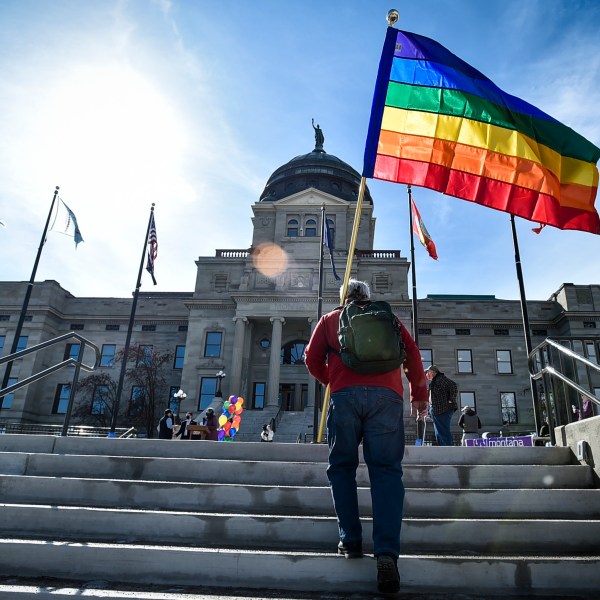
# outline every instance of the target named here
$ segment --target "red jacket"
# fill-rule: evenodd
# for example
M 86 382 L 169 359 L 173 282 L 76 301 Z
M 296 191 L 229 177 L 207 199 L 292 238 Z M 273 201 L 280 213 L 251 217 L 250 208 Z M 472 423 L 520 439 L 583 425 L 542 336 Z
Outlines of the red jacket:
M 323 316 L 318 323 L 305 350 L 305 363 L 309 372 L 324 385 L 329 384 L 331 393 L 350 386 L 377 386 L 391 389 L 403 397 L 403 386 L 400 368 L 386 373 L 363 375 L 347 368 L 343 363 L 339 355 L 341 349 L 338 338 L 339 317 L 342 310 L 338 308 Z M 411 402 L 428 402 L 428 390 L 422 362 L 419 350 L 409 332 L 399 320 L 401 327 L 401 334 L 406 350 L 406 359 L 404 363 L 404 371 L 409 383 Z M 329 352 L 331 348 L 336 352 Z

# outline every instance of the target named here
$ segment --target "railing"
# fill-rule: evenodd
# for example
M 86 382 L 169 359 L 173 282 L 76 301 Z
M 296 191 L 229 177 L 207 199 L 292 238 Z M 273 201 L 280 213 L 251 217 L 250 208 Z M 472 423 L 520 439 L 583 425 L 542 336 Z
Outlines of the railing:
M 29 424 L 17 423 L 0 423 L 0 434 L 48 435 L 57 436 L 62 436 L 63 425 L 57 425 Z M 111 431 L 110 427 L 105 427 L 83 426 L 76 425 L 67 427 L 67 436 L 84 437 L 107 437 L 109 432 Z M 116 430 L 119 438 L 125 438 L 136 437 L 137 431 L 134 427 L 127 428 L 117 428 Z
M 600 377 L 600 366 L 583 357 L 564 345 L 554 340 L 548 338 L 529 353 L 528 362 L 529 369 L 532 379 L 536 382 L 541 380 L 544 389 L 540 393 L 540 406 L 542 413 L 542 421 L 548 424 L 552 445 L 556 443 L 554 427 L 566 425 L 577 419 L 572 407 L 582 409 L 580 401 L 581 395 L 587 398 L 600 408 L 600 402 L 589 390 L 594 388 L 593 376 Z M 586 342 L 580 338 L 562 338 L 566 343 L 577 342 L 582 344 Z M 587 390 L 580 384 L 583 380 L 587 385 Z
M 80 368 L 88 372 L 94 371 L 100 365 L 101 351 L 97 346 L 82 336 L 74 332 L 70 332 L 21 351 L 8 355 L 0 359 L 0 365 L 9 362 L 19 359 L 27 355 L 72 338 L 79 340 L 80 344 L 79 353 L 77 359 L 71 357 L 38 373 L 33 375 L 5 388 L 0 390 L 0 399 L 5 396 L 15 391 L 49 375 L 65 367 L 73 365 L 75 368 L 70 393 L 68 405 L 62 430 L 62 435 L 66 437 L 70 419 Z M 95 361 L 93 366 L 87 365 L 83 363 L 83 356 L 86 348 L 86 344 L 95 351 Z
M 395 259 L 401 257 L 400 250 L 358 250 L 358 249 L 354 251 L 357 258 L 364 258 L 387 259 Z
M 215 256 L 221 258 L 247 258 L 251 252 L 247 249 L 217 249 L 215 252 Z

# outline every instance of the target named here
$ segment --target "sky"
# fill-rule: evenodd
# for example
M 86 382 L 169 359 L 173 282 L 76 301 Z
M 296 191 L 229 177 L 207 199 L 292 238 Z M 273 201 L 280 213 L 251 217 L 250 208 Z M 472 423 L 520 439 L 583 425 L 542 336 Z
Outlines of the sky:
M 374 85 L 390 7 L 400 10 L 399 28 L 433 38 L 493 80 L 502 90 L 526 100 L 600 145 L 600 2 L 593 0 L 431 0 L 395 3 L 369 0 L 0 0 L 0 281 L 29 281 L 55 190 L 76 216 L 84 241 L 77 246 L 63 231 L 62 214 L 53 215 L 35 280 L 53 279 L 77 297 L 129 297 L 135 288 L 151 207 L 154 203 L 159 252 L 155 264 L 156 285 L 143 273 L 141 291 L 193 291 L 198 256 L 215 256 L 215 249 L 247 249 L 252 242 L 252 209 L 272 172 L 295 156 L 310 152 L 314 146 L 313 117 L 325 133 L 325 150 L 361 171 Z M 519 299 L 509 214 L 413 186 L 413 197 L 440 256 L 435 262 L 416 240 L 417 294 L 484 294 L 506 299 Z M 564 283 L 599 284 L 600 236 L 546 227 L 539 236 L 530 230 L 537 224 L 516 218 L 526 297 L 544 301 Z M 369 179 L 376 221 L 375 250 L 397 250 L 411 259 L 406 186 Z

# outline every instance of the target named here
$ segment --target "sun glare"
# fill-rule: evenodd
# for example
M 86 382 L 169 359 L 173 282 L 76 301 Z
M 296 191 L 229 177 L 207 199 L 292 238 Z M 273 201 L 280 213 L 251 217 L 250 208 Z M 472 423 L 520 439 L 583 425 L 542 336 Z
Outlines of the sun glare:
M 158 180 L 176 178 L 185 144 L 183 130 L 175 112 L 166 98 L 137 72 L 121 66 L 74 69 L 58 83 L 46 106 L 47 112 L 42 119 L 43 144 L 46 160 L 53 163 L 54 171 L 90 183 L 105 184 L 136 195 L 147 194 L 149 188 L 163 187 Z

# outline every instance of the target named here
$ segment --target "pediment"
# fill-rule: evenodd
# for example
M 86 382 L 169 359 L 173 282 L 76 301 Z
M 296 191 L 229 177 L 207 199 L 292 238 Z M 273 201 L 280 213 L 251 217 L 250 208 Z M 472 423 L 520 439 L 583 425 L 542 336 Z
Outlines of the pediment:
M 327 206 L 342 206 L 347 207 L 349 203 L 323 191 L 313 188 L 309 188 L 280 200 L 273 203 L 276 206 L 319 206 L 323 204 Z

